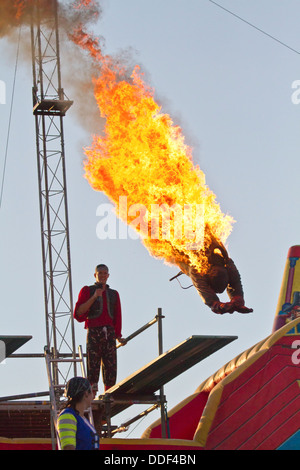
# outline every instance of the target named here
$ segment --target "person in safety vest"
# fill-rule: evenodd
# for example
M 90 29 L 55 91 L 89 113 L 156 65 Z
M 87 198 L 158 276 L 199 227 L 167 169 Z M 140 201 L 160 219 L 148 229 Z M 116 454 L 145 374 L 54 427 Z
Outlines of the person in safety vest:
M 87 329 L 87 377 L 91 384 L 95 395 L 97 391 L 100 372 L 100 368 L 102 365 L 102 375 L 105 392 L 116 383 L 117 366 L 116 347 L 116 340 L 123 345 L 126 341 L 122 337 L 121 331 L 122 323 L 122 318 L 120 298 L 119 293 L 115 290 L 111 289 L 107 283 L 109 275 L 109 271 L 107 266 L 103 264 L 96 265 L 94 276 L 97 282 L 90 286 L 84 286 L 80 291 L 74 311 L 74 318 L 80 322 L 85 322 L 85 329 Z
M 80 377 L 74 377 L 67 382 L 64 394 L 68 399 L 64 410 L 60 412 L 57 421 L 57 426 L 59 446 L 59 450 L 99 450 L 99 437 L 95 428 L 88 420 L 85 416 L 85 412 L 91 405 L 93 399 L 93 395 L 90 383 L 86 378 Z

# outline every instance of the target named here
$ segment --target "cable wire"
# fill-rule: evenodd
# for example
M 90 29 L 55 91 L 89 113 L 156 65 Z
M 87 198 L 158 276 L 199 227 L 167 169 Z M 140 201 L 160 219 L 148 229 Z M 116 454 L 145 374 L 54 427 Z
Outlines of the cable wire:
M 0 210 L 2 206 L 4 183 L 6 170 L 8 151 L 10 132 L 12 115 L 15 89 L 16 78 L 18 65 L 19 55 L 20 45 L 21 31 L 21 27 L 20 25 L 17 51 L 14 75 L 11 104 L 10 109 L 8 128 L 8 129 L 5 152 L 4 164 L 2 178 L 1 186 L 0 201 Z
M 281 45 L 285 47 L 299 55 L 300 53 L 300 52 L 293 48 L 288 45 L 265 31 L 259 28 L 253 24 L 236 14 L 230 10 L 224 7 L 216 2 L 212 0 L 208 0 L 208 1 L 221 9 L 222 9 L 236 18 L 250 26 L 273 40 L 277 42 Z
M 176 279 L 179 284 L 181 288 L 185 290 L 190 288 L 193 287 L 193 284 L 186 287 L 182 286 L 182 285 L 177 277 Z

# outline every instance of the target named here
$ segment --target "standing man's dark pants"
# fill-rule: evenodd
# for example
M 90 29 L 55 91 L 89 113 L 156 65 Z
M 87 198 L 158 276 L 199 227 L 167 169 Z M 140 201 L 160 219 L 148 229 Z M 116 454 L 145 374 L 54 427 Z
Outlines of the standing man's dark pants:
M 102 372 L 103 382 L 105 386 L 105 390 L 113 386 L 116 382 L 117 365 L 116 358 L 116 341 L 114 328 L 108 326 L 103 327 L 92 327 L 88 329 L 87 336 L 87 377 L 92 386 L 98 384 L 100 373 L 100 365 L 102 368 Z

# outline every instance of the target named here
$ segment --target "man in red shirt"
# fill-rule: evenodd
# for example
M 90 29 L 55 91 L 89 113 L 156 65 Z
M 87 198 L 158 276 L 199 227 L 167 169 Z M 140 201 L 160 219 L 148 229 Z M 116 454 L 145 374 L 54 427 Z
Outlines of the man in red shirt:
M 74 311 L 74 318 L 80 322 L 85 322 L 85 327 L 87 330 L 87 377 L 95 394 L 98 389 L 98 384 L 100 372 L 100 367 L 102 364 L 102 375 L 105 391 L 111 387 L 116 383 L 117 362 L 116 355 L 116 339 L 120 344 L 126 344 L 121 333 L 122 321 L 121 306 L 119 293 L 108 286 L 107 282 L 109 275 L 108 266 L 101 264 L 96 266 L 95 272 L 94 276 L 96 280 L 95 284 L 91 286 L 84 286 L 81 290 Z

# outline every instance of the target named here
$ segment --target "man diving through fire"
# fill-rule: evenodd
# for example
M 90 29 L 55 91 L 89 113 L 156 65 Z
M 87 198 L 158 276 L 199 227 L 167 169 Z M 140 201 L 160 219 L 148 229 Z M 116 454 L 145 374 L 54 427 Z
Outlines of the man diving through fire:
M 253 312 L 254 310 L 245 306 L 243 289 L 239 272 L 236 267 L 233 261 L 229 256 L 226 249 L 223 244 L 212 237 L 211 241 L 208 247 L 205 251 L 205 256 L 207 259 L 207 268 L 204 273 L 200 273 L 194 268 L 183 262 L 177 264 L 182 270 L 177 276 L 184 273 L 189 276 L 203 301 L 214 313 L 219 314 L 238 312 L 244 314 Z M 221 302 L 217 294 L 225 291 L 226 288 L 230 302 Z

